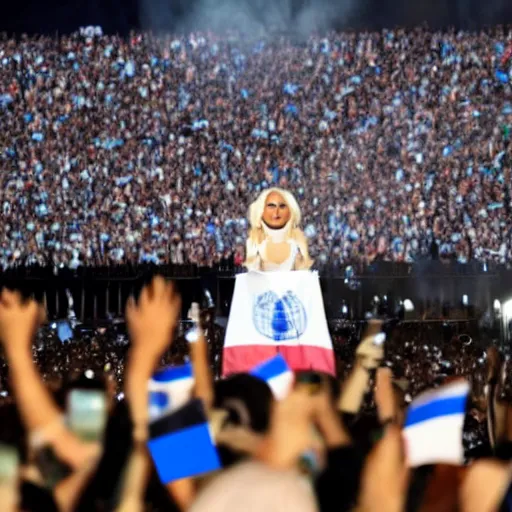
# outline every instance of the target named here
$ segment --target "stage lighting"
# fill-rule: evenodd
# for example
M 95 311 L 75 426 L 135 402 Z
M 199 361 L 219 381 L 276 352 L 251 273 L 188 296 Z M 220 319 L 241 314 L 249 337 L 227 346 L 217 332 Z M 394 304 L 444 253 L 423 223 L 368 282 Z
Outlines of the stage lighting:
M 504 316 L 508 318 L 512 317 L 512 299 L 510 299 L 508 300 L 502 304 L 502 312 Z
M 415 308 L 413 302 L 409 299 L 405 299 L 403 303 L 404 310 L 407 312 L 410 312 L 414 311 Z

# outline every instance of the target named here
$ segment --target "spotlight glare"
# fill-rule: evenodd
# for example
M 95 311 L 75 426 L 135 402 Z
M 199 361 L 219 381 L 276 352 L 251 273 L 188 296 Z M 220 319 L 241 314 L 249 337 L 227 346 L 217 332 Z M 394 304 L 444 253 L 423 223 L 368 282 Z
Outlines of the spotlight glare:
M 403 306 L 406 312 L 411 312 L 415 310 L 413 302 L 409 299 L 405 299 L 403 303 Z
M 508 300 L 502 304 L 502 312 L 505 317 L 510 318 L 512 315 L 512 299 L 510 299 Z

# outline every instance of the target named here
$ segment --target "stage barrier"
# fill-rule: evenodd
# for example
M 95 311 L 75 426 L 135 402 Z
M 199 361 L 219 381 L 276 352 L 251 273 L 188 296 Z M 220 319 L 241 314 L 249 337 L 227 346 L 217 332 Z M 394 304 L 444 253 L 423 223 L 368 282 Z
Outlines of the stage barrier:
M 503 268 L 478 265 L 443 264 L 439 262 L 426 262 L 416 265 L 383 263 L 362 269 L 348 267 L 320 270 L 322 294 L 328 319 L 345 318 L 353 320 L 362 318 L 375 304 L 375 299 L 388 302 L 390 310 L 407 299 L 413 303 L 414 311 L 409 313 L 409 320 L 449 318 L 462 320 L 477 317 L 491 308 L 497 299 L 502 304 L 512 298 L 512 271 Z M 100 321 L 112 316 L 119 317 L 123 315 L 126 301 L 130 294 L 137 294 L 150 275 L 156 271 L 175 281 L 183 297 L 184 311 L 192 301 L 204 302 L 206 289 L 210 295 L 218 317 L 228 317 L 237 269 L 223 267 L 212 269 L 186 265 L 158 267 L 140 266 L 134 267 L 82 268 L 77 270 L 40 268 L 16 268 L 0 274 L 0 284 L 20 288 L 26 293 L 34 295 L 46 304 L 49 318 L 65 318 L 68 311 L 68 290 L 73 300 L 73 307 L 77 317 L 82 321 Z

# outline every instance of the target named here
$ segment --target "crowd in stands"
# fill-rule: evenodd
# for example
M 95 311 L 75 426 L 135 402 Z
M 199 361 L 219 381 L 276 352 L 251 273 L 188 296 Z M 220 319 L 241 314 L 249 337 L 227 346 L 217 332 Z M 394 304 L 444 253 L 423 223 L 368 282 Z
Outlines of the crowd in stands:
M 69 266 L 151 261 L 213 265 L 226 258 L 242 263 L 247 225 L 247 207 L 262 188 L 277 184 L 294 192 L 303 210 L 304 227 L 316 262 L 416 261 L 434 254 L 464 262 L 474 259 L 504 263 L 511 260 L 510 204 L 511 56 L 512 32 L 500 28 L 479 32 L 430 32 L 422 29 L 314 36 L 305 41 L 265 40 L 207 34 L 157 38 L 147 34 L 134 34 L 126 40 L 110 35 L 4 38 L 0 42 L 0 212 L 0 265 L 47 263 Z

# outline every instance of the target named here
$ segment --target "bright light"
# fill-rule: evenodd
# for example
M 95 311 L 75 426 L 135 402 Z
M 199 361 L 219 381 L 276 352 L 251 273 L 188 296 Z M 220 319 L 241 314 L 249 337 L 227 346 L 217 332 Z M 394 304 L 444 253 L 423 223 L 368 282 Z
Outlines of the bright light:
M 348 314 L 348 309 L 347 305 L 343 305 L 342 308 L 342 314 L 346 314 L 344 315 Z
M 500 311 L 501 309 L 501 302 L 497 299 L 495 299 L 494 302 L 494 310 L 496 311 Z
M 509 299 L 509 300 L 503 303 L 502 305 L 502 309 L 503 315 L 507 318 L 508 318 L 512 317 L 512 299 Z
M 464 294 L 462 297 L 462 303 L 465 307 L 466 306 L 469 304 L 469 300 L 467 295 Z
M 374 296 L 374 300 L 373 298 L 374 303 L 380 303 L 380 300 L 378 296 Z
M 409 299 L 405 299 L 403 303 L 404 308 L 406 312 L 411 312 L 415 310 L 413 302 Z
M 85 371 L 85 377 L 90 380 L 94 378 L 94 374 L 93 370 L 89 369 Z

